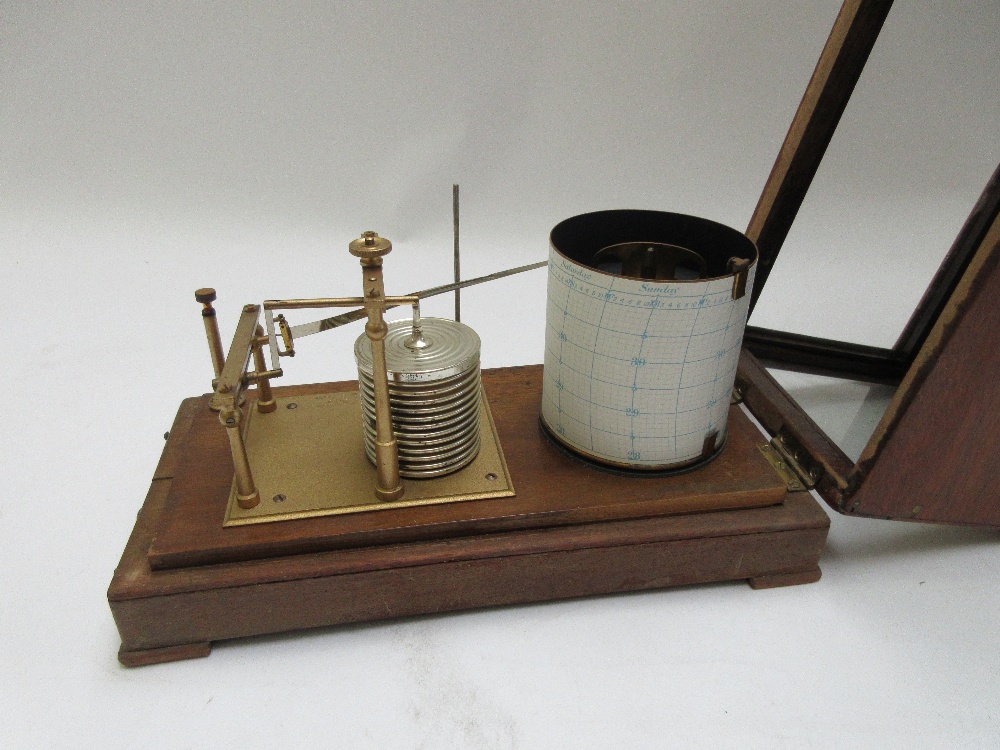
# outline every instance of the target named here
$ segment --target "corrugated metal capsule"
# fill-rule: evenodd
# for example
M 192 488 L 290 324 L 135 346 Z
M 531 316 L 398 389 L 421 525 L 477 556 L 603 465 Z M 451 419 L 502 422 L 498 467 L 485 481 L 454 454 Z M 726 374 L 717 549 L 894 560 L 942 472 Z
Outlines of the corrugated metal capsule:
M 480 340 L 475 331 L 460 322 L 435 318 L 421 318 L 420 325 L 425 348 L 412 348 L 406 345 L 413 332 L 411 320 L 390 322 L 385 340 L 390 398 L 394 432 L 398 443 L 400 475 L 407 478 L 428 478 L 452 473 L 470 463 L 478 453 L 480 444 Z M 355 352 L 358 368 L 366 453 L 374 463 L 375 415 L 371 344 L 364 333 L 355 342 Z

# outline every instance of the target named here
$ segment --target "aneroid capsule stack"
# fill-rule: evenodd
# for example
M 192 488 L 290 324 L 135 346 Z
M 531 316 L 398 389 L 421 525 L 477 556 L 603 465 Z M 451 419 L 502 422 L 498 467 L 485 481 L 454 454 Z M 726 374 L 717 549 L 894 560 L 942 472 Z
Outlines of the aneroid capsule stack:
M 415 327 L 410 319 L 389 323 L 385 344 L 393 429 L 398 445 L 400 475 L 407 478 L 427 478 L 449 474 L 469 464 L 477 455 L 480 445 L 480 339 L 473 329 L 457 321 L 423 317 Z M 369 459 L 375 462 L 375 405 L 371 341 L 362 334 L 355 343 L 355 355 L 358 367 L 365 443 Z

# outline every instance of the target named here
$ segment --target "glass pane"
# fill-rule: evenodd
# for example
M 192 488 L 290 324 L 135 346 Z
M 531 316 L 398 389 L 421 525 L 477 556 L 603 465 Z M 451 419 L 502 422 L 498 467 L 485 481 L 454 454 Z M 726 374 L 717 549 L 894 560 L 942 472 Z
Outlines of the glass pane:
M 1000 99 L 997 95 L 1000 66 L 995 31 L 1000 23 L 1000 3 L 988 2 L 945 4 L 924 0 L 895 4 L 752 317 L 752 325 L 884 347 L 892 347 L 1000 158 Z
M 894 386 L 878 385 L 816 375 L 776 370 L 769 371 L 798 404 L 847 455 L 853 461 L 857 461 L 878 424 L 896 390 Z

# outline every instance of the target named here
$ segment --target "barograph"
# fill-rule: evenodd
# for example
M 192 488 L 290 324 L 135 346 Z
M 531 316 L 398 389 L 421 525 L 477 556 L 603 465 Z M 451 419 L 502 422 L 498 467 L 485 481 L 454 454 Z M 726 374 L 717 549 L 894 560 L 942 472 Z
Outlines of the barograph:
M 214 288 L 198 289 L 212 365 L 211 392 L 183 400 L 107 596 L 122 639 L 120 662 L 133 666 L 207 655 L 216 640 L 431 613 L 714 581 L 746 580 L 755 588 L 815 582 L 830 521 L 816 496 L 842 514 L 1000 527 L 995 488 L 1000 481 L 1000 435 L 991 416 L 1000 413 L 1000 171 L 995 172 L 895 347 L 884 349 L 745 326 L 891 4 L 845 2 L 745 233 L 696 217 L 657 210 L 597 210 L 557 222 L 548 239 L 548 260 L 467 280 L 460 279 L 455 191 L 455 279 L 438 287 L 393 296 L 391 242 L 372 231 L 341 240 L 360 263 L 359 296 L 270 300 L 242 306 L 228 351 L 222 344 Z M 420 300 L 543 267 L 548 275 L 545 299 L 529 300 L 545 330 L 545 348 L 523 367 L 494 368 L 480 334 L 461 321 L 457 297 L 455 319 L 421 317 Z M 858 462 L 848 458 L 767 371 L 768 366 L 896 385 L 895 394 Z M 277 387 L 285 359 L 306 351 L 301 339 L 361 319 L 365 324 L 352 349 L 358 380 Z M 306 323 L 287 319 L 329 307 L 348 310 Z M 385 312 L 396 305 L 410 307 L 410 317 L 386 323 Z

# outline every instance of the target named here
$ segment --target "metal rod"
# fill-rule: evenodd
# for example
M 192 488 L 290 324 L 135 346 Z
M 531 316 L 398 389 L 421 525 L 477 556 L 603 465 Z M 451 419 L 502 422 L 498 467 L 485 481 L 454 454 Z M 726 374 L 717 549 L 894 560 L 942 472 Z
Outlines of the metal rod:
M 547 260 L 526 265 L 455 283 L 430 288 L 416 292 L 403 298 L 386 298 L 387 303 L 391 300 L 413 298 L 424 299 L 453 291 L 458 288 L 465 288 L 547 266 Z M 296 339 L 342 326 L 365 318 L 367 314 L 364 309 L 359 309 L 321 320 L 291 327 L 291 332 Z M 398 306 L 397 304 L 386 304 L 384 309 L 388 310 Z M 412 304 L 407 301 L 402 304 Z
M 265 308 L 264 313 L 268 339 L 268 345 L 272 369 L 279 369 L 279 350 L 277 344 L 273 314 L 271 310 Z
M 361 297 L 342 297 L 337 298 L 292 299 L 280 300 L 265 300 L 263 306 L 265 310 L 296 309 L 355 306 L 363 305 L 366 301 Z
M 422 299 L 439 295 L 455 289 L 460 289 L 495 280 L 519 273 L 540 268 L 547 266 L 548 261 L 542 261 L 536 263 L 530 264 L 459 282 L 426 289 L 412 294 L 412 296 Z
M 420 308 L 419 301 L 413 303 L 412 310 L 411 335 L 404 341 L 404 345 L 411 350 L 421 350 L 427 348 L 430 344 L 422 337 L 422 329 L 420 319 Z
M 202 315 L 208 343 L 215 379 L 221 374 L 225 359 L 225 354 L 218 324 L 216 312 L 212 304 L 216 298 L 216 290 L 212 288 L 202 288 L 195 291 L 195 299 L 203 305 Z
M 270 379 L 283 376 L 283 368 L 278 368 L 278 369 L 247 372 L 244 377 L 245 383 L 255 383 L 262 380 L 270 380 Z
M 363 275 L 364 302 L 368 318 L 365 330 L 371 344 L 373 359 L 373 384 L 375 408 L 375 420 L 376 496 L 383 501 L 393 501 L 402 497 L 404 490 L 400 480 L 398 449 L 392 423 L 385 345 L 387 326 L 384 320 L 384 285 L 382 269 L 382 257 L 391 251 L 391 243 L 373 232 L 365 232 L 362 238 L 350 243 L 350 252 L 360 259 Z
M 257 410 L 261 413 L 269 413 L 276 410 L 276 402 L 273 397 L 269 377 L 262 377 L 266 370 L 262 341 L 268 340 L 264 336 L 264 330 L 259 324 L 256 328 L 256 338 L 253 348 L 253 355 L 255 370 L 258 377 L 252 379 L 256 380 L 257 394 Z
M 239 396 L 250 359 L 254 345 L 255 332 L 258 326 L 259 306 L 255 305 L 245 305 L 235 332 L 231 346 L 215 389 L 216 395 L 227 394 L 231 395 L 235 402 L 239 404 Z
M 296 309 L 319 309 L 333 307 L 347 307 L 358 306 L 366 304 L 366 298 L 360 297 L 346 297 L 340 298 L 291 299 L 287 300 L 266 300 L 263 304 L 265 310 Z M 395 306 L 403 304 L 412 304 L 419 298 L 415 295 L 384 297 L 383 295 L 382 300 Z
M 460 263 L 459 228 L 459 184 L 453 184 L 453 252 L 454 274 L 454 282 L 458 284 L 461 280 Z M 460 322 L 461 316 L 460 311 L 461 307 L 460 292 L 460 288 L 457 287 L 454 291 L 455 315 L 455 320 Z
M 240 508 L 249 509 L 254 507 L 260 503 L 260 494 L 255 486 L 239 423 L 243 420 L 239 408 L 223 409 L 220 413 L 220 420 L 225 427 L 229 438 L 234 467 L 234 476 L 236 484 L 236 498 Z

